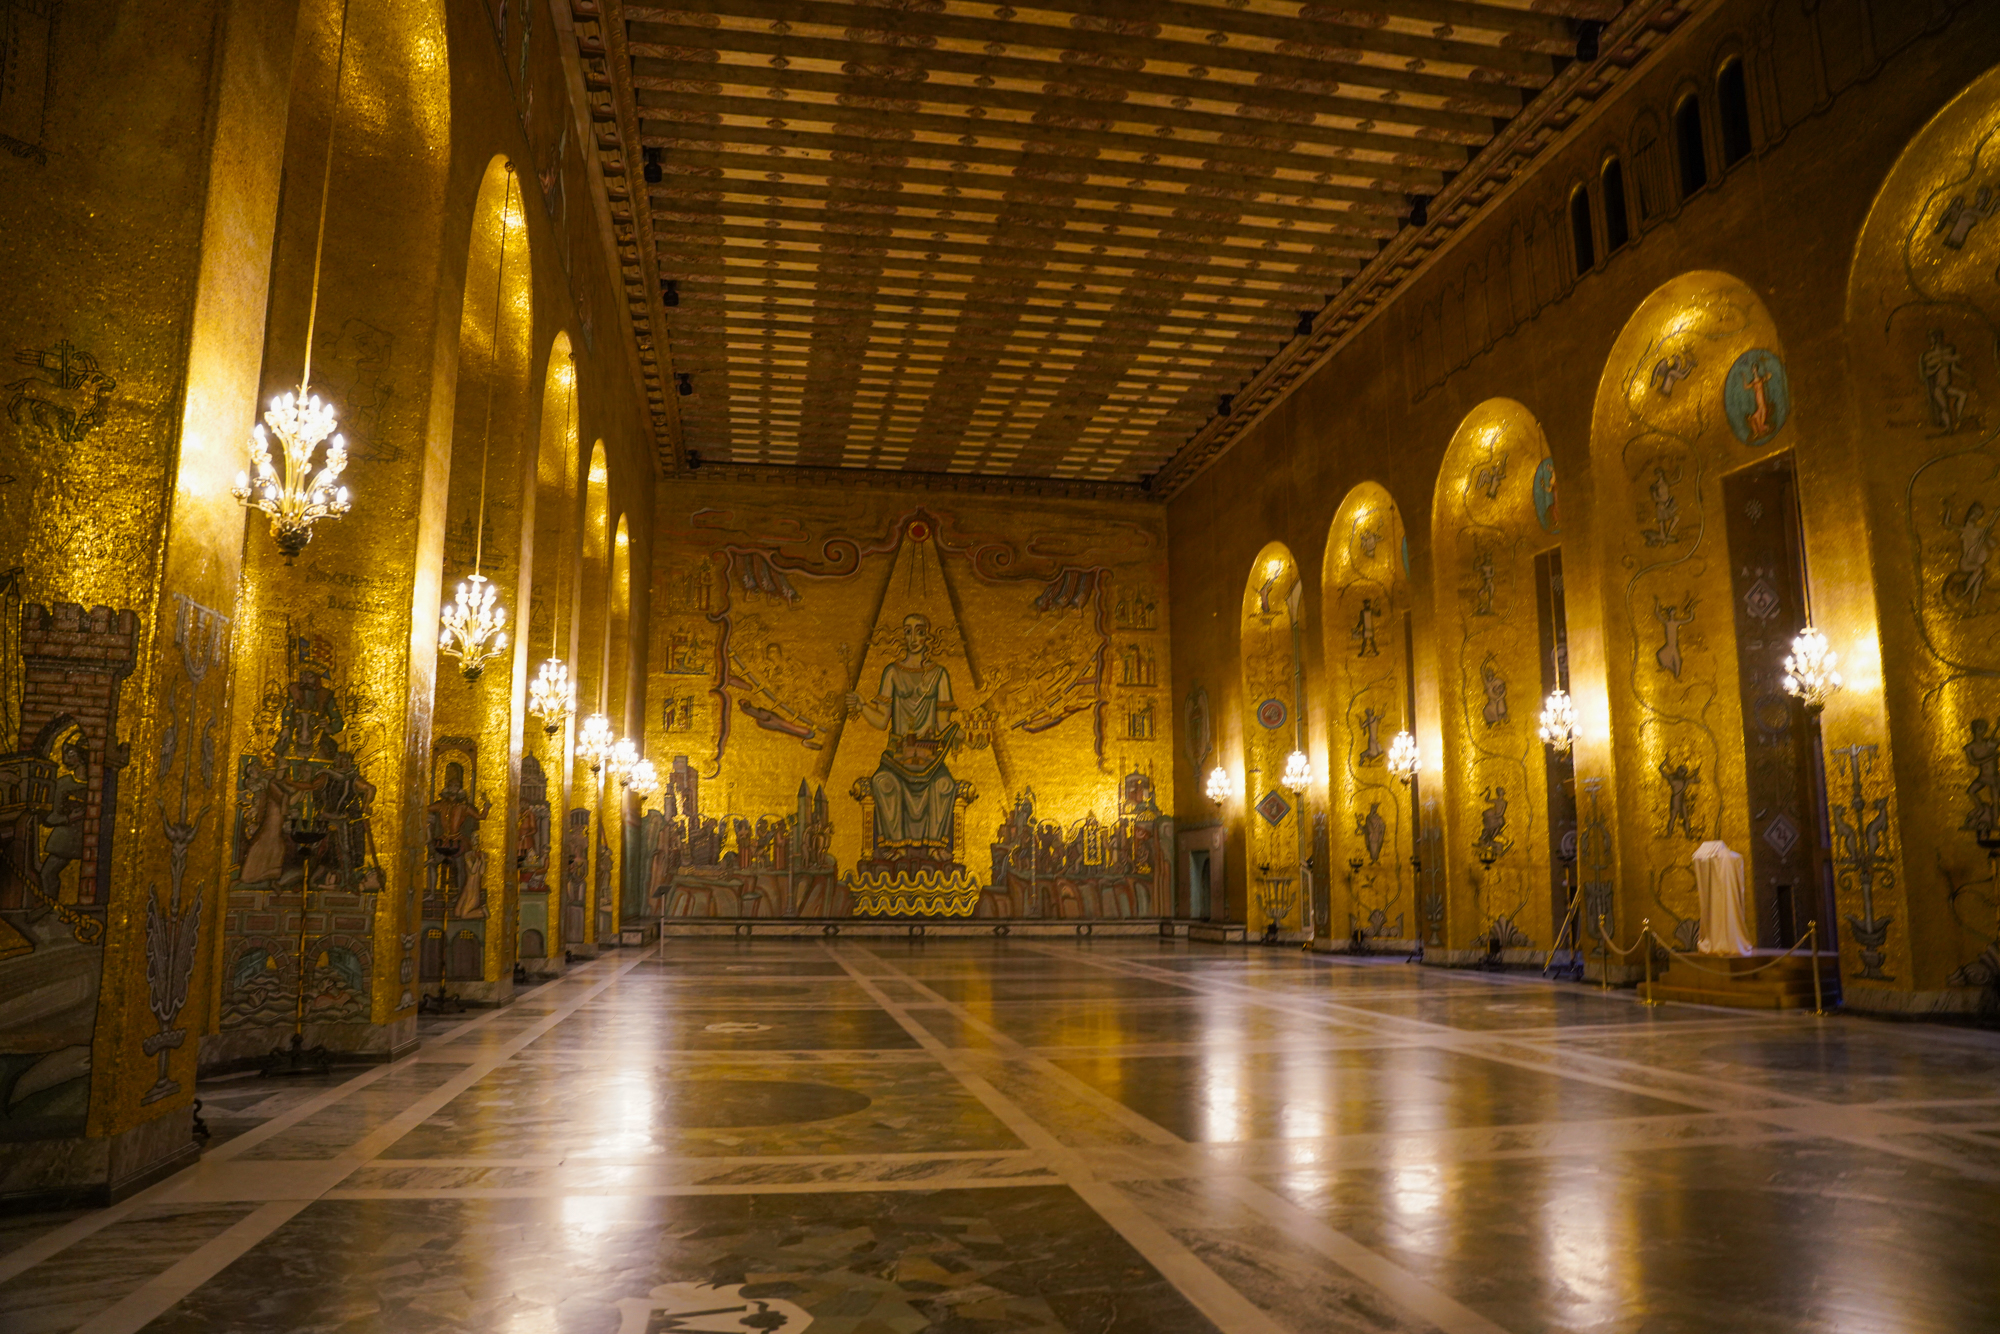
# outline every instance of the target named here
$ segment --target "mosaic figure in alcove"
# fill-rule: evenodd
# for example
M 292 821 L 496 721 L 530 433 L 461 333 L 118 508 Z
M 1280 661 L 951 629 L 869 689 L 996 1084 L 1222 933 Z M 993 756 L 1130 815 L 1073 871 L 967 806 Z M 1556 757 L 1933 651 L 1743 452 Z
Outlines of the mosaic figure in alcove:
M 1328 915 L 1327 934 L 1339 940 L 1354 936 L 1400 939 L 1409 918 L 1408 799 L 1384 764 L 1390 737 L 1407 726 L 1405 647 L 1399 638 L 1407 596 L 1407 543 L 1398 512 L 1385 489 L 1365 482 L 1345 496 L 1330 525 L 1322 570 L 1324 656 L 1327 686 L 1335 707 L 1328 785 L 1327 853 L 1317 863 L 1316 887 L 1324 885 L 1323 901 L 1316 908 Z M 1359 873 L 1349 866 L 1357 855 L 1365 864 Z
M 117 775 L 127 758 L 116 738 L 119 694 L 136 661 L 137 617 L 131 611 L 24 603 L 21 569 L 0 573 L 0 728 L 13 749 L 0 756 L 0 1124 L 72 1134 L 89 1107 L 93 1044 L 101 984 L 110 868 L 117 828 Z
M 282 623 L 283 672 L 271 671 L 260 695 L 253 736 L 263 747 L 238 757 L 233 851 L 234 873 L 225 928 L 222 1024 L 226 1028 L 289 1023 L 299 989 L 297 939 L 269 926 L 304 883 L 306 863 L 284 830 L 288 820 L 324 821 L 329 831 L 311 862 L 313 895 L 352 894 L 352 930 L 326 929 L 307 943 L 307 1022 L 358 1022 L 369 1014 L 373 947 L 370 939 L 382 883 L 371 832 L 376 786 L 367 779 L 350 730 L 351 716 L 371 711 L 365 697 L 335 685 L 337 665 L 329 643 Z M 308 904 L 323 919 L 325 899 Z
M 1443 641 L 1446 804 L 1454 860 L 1470 854 L 1479 867 L 1448 882 L 1467 886 L 1453 910 L 1453 939 L 1551 938 L 1554 929 L 1546 903 L 1550 875 L 1545 833 L 1548 817 L 1546 761 L 1530 715 L 1519 708 L 1513 691 L 1540 678 L 1542 623 L 1537 557 L 1550 543 L 1554 471 L 1540 425 L 1523 404 L 1495 398 L 1473 408 L 1456 430 L 1439 473 L 1433 523 Z M 1499 468 L 1501 458 L 1520 458 L 1521 467 Z
M 1609 555 L 1625 576 L 1606 608 L 1606 632 L 1613 662 L 1609 703 L 1613 735 L 1628 736 L 1645 781 L 1647 820 L 1631 824 L 1623 835 L 1635 882 L 1650 887 L 1646 912 L 1664 936 L 1695 938 L 1700 918 L 1691 858 L 1694 843 L 1715 837 L 1751 857 L 1753 833 L 1783 840 L 1785 827 L 1751 829 L 1751 744 L 1768 729 L 1759 719 L 1764 657 L 1777 639 L 1754 614 L 1756 574 L 1797 560 L 1746 542 L 1779 532 L 1795 508 L 1786 489 L 1781 520 L 1775 499 L 1747 507 L 1770 518 L 1756 529 L 1731 517 L 1723 492 L 1760 469 L 1789 480 L 1792 408 L 1789 374 L 1773 318 L 1753 291 L 1727 273 L 1693 272 L 1675 278 L 1650 294 L 1621 331 L 1600 384 L 1593 422 L 1594 475 L 1601 513 L 1627 512 L 1634 520 L 1615 529 Z M 1660 359 L 1680 356 L 1691 368 L 1670 397 L 1653 391 Z M 1759 756 L 1760 794 L 1768 796 L 1784 786 L 1768 756 Z
M 1862 979 L 1902 980 L 1922 992 L 1949 987 L 1949 975 L 2000 939 L 1991 914 L 1964 919 L 1960 895 L 1947 893 L 1944 920 L 1924 921 L 1940 901 L 1900 875 L 1896 847 L 1929 847 L 1941 887 L 1971 885 L 1989 877 L 1978 837 L 1993 826 L 1993 680 L 2000 675 L 2000 601 L 1987 596 L 2000 498 L 2000 436 L 1987 402 L 2000 384 L 2000 232 L 1991 224 L 2000 165 L 2000 78 L 1990 72 L 1956 97 L 1906 146 L 1871 207 L 1848 280 L 1849 361 L 1870 371 L 1854 380 L 1865 489 L 1878 542 L 1902 541 L 1908 559 L 1875 562 L 1882 660 L 1899 666 L 1882 680 L 1888 715 L 1895 720 L 1895 785 L 1886 780 L 1888 765 L 1832 758 L 1888 740 L 1879 725 L 1828 729 L 1829 806 L 1835 827 L 1835 870 L 1844 941 L 1858 950 Z M 1878 799 L 1898 836 L 1872 851 L 1867 834 Z M 1919 938 L 1930 939 L 1933 953 L 1912 953 Z
M 466 787 L 466 762 L 455 757 L 444 762 L 442 781 L 426 813 L 427 882 L 425 916 L 447 915 L 456 920 L 477 920 L 487 916 L 485 884 L 487 857 L 480 840 L 481 825 L 491 816 L 491 802 L 482 792 L 476 805 Z M 454 753 L 447 748 L 434 753 L 434 765 L 438 756 Z

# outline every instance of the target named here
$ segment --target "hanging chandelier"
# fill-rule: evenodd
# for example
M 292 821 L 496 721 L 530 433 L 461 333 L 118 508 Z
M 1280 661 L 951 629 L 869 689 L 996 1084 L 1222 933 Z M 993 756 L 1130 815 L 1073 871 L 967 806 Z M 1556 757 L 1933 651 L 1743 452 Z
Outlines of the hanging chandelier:
M 1406 787 L 1410 786 L 1421 766 L 1421 753 L 1412 731 L 1398 731 L 1393 739 L 1386 758 L 1387 769 Z
M 542 722 L 545 734 L 552 736 L 560 731 L 568 717 L 574 714 L 576 706 L 576 689 L 562 660 L 553 657 L 544 661 L 530 685 L 528 695 L 528 713 Z
M 1234 795 L 1235 785 L 1230 773 L 1222 765 L 1217 765 L 1207 777 L 1205 792 L 1210 801 L 1219 804 L 1226 802 Z
M 635 744 L 628 738 L 619 738 L 613 743 L 604 763 L 607 777 L 616 779 L 622 786 L 629 786 L 631 776 L 639 761 Z
M 1539 736 L 1541 741 L 1558 755 L 1568 755 L 1573 748 L 1575 729 L 1575 714 L 1572 701 L 1563 689 L 1557 688 L 1546 698 L 1539 720 Z
M 348 7 L 343 0 L 324 164 L 301 380 L 297 391 L 274 397 L 262 424 L 253 425 L 249 450 L 250 468 L 239 472 L 230 494 L 247 507 L 269 514 L 271 535 L 289 565 L 312 539 L 315 522 L 348 513 L 352 497 L 340 480 L 348 459 L 345 439 L 336 432 L 337 416 L 333 407 L 310 393 L 310 378 L 337 119 L 340 110 Z M 266 426 L 279 442 L 282 470 L 274 463 Z M 314 460 L 324 444 L 321 464 L 315 469 Z
M 462 673 L 467 682 L 479 680 L 486 662 L 499 656 L 506 648 L 505 609 L 497 604 L 498 588 L 482 575 L 493 400 L 500 372 L 501 325 L 507 245 L 512 209 L 514 171 L 510 164 L 500 218 L 500 240 L 496 274 L 481 465 L 480 491 L 473 572 L 458 588 L 455 601 L 441 610 L 440 650 L 458 659 Z
M 660 791 L 660 782 L 655 765 L 648 759 L 641 759 L 634 765 L 625 785 L 639 800 L 642 808 L 646 799 Z
M 609 720 L 603 713 L 594 713 L 584 720 L 578 736 L 576 747 L 578 756 L 584 760 L 594 775 L 600 774 L 613 750 L 615 743 Z
M 507 637 L 504 631 L 505 609 L 497 604 L 498 588 L 481 574 L 474 573 L 458 585 L 454 601 L 446 605 L 441 612 L 440 650 L 459 659 L 463 676 L 469 682 L 479 680 L 486 662 L 498 656 L 506 647 Z
M 344 438 L 335 432 L 335 409 L 309 393 L 303 379 L 300 391 L 274 397 L 262 423 L 253 427 L 250 457 L 253 471 L 239 471 L 231 494 L 243 504 L 271 515 L 271 534 L 289 563 L 310 541 L 317 520 L 346 514 L 351 507 L 350 492 L 338 482 L 348 460 Z M 274 464 L 265 426 L 277 437 L 283 462 L 282 471 Z M 315 472 L 312 461 L 323 442 L 326 446 L 322 464 Z
M 1844 687 L 1844 680 L 1837 670 L 1838 654 L 1831 649 L 1824 635 L 1809 623 L 1792 641 L 1792 652 L 1784 661 L 1785 674 L 1782 681 L 1785 691 L 1802 701 L 1808 713 L 1816 714 L 1822 711 L 1830 698 Z
M 1288 755 L 1281 779 L 1282 786 L 1296 794 L 1301 793 L 1310 786 L 1313 780 L 1312 768 L 1309 759 L 1302 750 L 1296 749 Z

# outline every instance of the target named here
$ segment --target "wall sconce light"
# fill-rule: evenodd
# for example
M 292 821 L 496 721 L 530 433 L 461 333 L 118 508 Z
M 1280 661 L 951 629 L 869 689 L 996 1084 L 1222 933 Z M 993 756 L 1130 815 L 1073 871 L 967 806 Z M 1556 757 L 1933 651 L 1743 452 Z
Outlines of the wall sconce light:
M 1819 714 L 1832 696 L 1843 688 L 1844 680 L 1836 669 L 1838 654 L 1831 650 L 1826 637 L 1809 623 L 1792 641 L 1792 652 L 1784 661 L 1785 673 L 1782 683 L 1786 692 L 1800 699 L 1809 714 Z
M 1415 737 L 1409 730 L 1398 731 L 1392 741 L 1386 760 L 1387 767 L 1405 787 L 1409 787 L 1421 767 L 1421 754 Z
M 1235 793 L 1235 784 L 1229 772 L 1222 765 L 1217 765 L 1208 775 L 1205 791 L 1209 800 L 1217 804 L 1221 804 L 1229 800 Z
M 1543 743 L 1559 755 L 1566 755 L 1571 752 L 1575 734 L 1575 712 L 1573 704 L 1566 691 L 1558 687 L 1546 698 L 1539 720 L 1539 737 Z
M 1296 794 L 1301 793 L 1310 786 L 1313 780 L 1312 768 L 1309 759 L 1303 751 L 1295 749 L 1287 758 L 1281 781 L 1282 786 Z

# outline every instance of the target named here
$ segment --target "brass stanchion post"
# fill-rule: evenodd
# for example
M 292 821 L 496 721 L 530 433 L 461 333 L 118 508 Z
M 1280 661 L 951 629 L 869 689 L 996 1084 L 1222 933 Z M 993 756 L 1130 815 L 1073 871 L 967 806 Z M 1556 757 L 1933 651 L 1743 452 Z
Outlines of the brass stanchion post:
M 1821 970 L 1818 959 L 1816 919 L 1809 919 L 1809 936 L 1815 999 L 1815 1015 L 1824 1017 Z
M 1600 986 L 1601 994 L 1608 995 L 1609 942 L 1605 929 L 1605 918 L 1603 914 L 1598 914 L 1600 950 Z
M 1650 926 L 1650 918 L 1642 919 L 1642 928 L 1638 942 L 1642 955 L 1642 964 L 1644 983 L 1642 998 L 1643 1003 L 1649 1006 L 1656 1006 L 1660 1003 L 1654 998 L 1651 969 L 1651 955 L 1649 938 L 1652 934 Z

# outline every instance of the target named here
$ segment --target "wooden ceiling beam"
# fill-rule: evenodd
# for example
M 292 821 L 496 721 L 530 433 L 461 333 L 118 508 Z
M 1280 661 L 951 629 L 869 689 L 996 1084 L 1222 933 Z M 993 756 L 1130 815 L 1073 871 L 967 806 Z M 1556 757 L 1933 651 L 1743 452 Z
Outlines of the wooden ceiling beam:
M 765 149 L 753 162 L 748 151 L 729 154 L 746 170 L 759 165 L 770 171 L 796 161 L 833 161 L 835 153 L 895 158 L 900 162 L 978 162 L 1014 173 L 1035 162 L 1049 170 L 1112 181 L 1140 180 L 1184 186 L 1294 193 L 1310 190 L 1316 199 L 1348 204 L 1380 216 L 1396 217 L 1408 210 L 1408 189 L 1436 194 L 1443 181 L 1442 174 L 1404 169 L 1371 178 L 1383 182 L 1378 188 L 1334 184 L 1318 178 L 1334 175 L 1332 161 L 1301 158 L 1282 165 L 1253 154 L 1227 154 L 1203 162 L 1227 162 L 1248 170 L 1234 174 L 1160 162 L 1120 161 L 1112 158 L 1063 156 L 1025 146 L 1003 147 L 882 139 L 859 135 L 733 125 L 706 125 L 660 119 L 651 108 L 641 108 L 641 146 L 670 152 L 721 151 L 722 144 Z M 1069 139 L 1068 132 L 1048 131 L 1051 140 Z M 1006 134 L 976 137 L 1008 140 Z
M 1382 49 L 1383 30 L 1325 25 L 1323 44 L 1312 41 L 1315 26 L 1295 19 L 1289 23 L 1297 46 L 1322 46 L 1324 57 L 1289 54 L 1256 46 L 1145 36 L 1146 22 L 1098 27 L 1049 24 L 811 0 L 701 0 L 703 14 L 788 26 L 780 35 L 794 41 L 844 39 L 851 52 L 864 53 L 870 46 L 894 48 L 910 37 L 1004 49 L 998 55 L 1021 48 L 1054 53 L 1044 60 L 1058 68 L 1068 52 L 1126 62 L 1136 60 L 1202 70 L 1235 70 L 1254 78 L 1269 75 L 1469 103 L 1485 102 L 1501 115 L 1519 112 L 1521 89 L 1539 89 L 1555 72 L 1548 56 L 1496 47 L 1474 47 L 1489 58 L 1463 75 L 1433 74 L 1407 68 L 1409 61 L 1450 65 L 1439 42 L 1431 60 Z M 688 48 L 733 46 L 742 26 L 714 27 L 685 21 L 698 15 L 628 4 L 632 51 L 647 55 L 651 44 Z M 1236 13 L 1218 10 L 1213 30 L 1223 30 Z M 1387 58 L 1396 64 L 1366 63 L 1364 54 Z M 795 31 L 800 26 L 829 30 L 829 36 Z M 1394 46 L 1407 40 L 1403 34 L 1390 34 Z
M 873 48 L 859 53 L 847 42 L 733 31 L 728 49 L 673 47 L 633 58 L 633 85 L 701 95 L 715 82 L 738 82 L 786 91 L 789 79 L 800 78 L 799 88 L 827 85 L 806 80 L 827 80 L 850 92 L 897 89 L 899 97 L 925 93 L 932 85 L 931 75 L 991 83 L 996 93 L 1005 85 L 1039 85 L 1046 96 L 1063 96 L 1057 90 L 1082 91 L 1085 104 L 1122 106 L 1132 96 L 1236 105 L 1250 122 L 1297 114 L 1303 105 L 1317 117 L 1348 118 L 1393 137 L 1431 137 L 1447 142 L 1476 145 L 1491 137 L 1495 112 L 1432 107 L 1318 89 L 1308 92 L 1276 82 L 1242 82 L 1006 56 L 941 49 Z M 724 59 L 725 55 L 762 56 L 760 64 Z M 831 66 L 843 73 L 814 70 L 813 65 Z
M 829 116 L 846 114 L 860 98 L 875 94 L 880 101 L 919 104 L 937 115 L 950 108 L 1002 108 L 1036 118 L 1019 124 L 1061 124 L 1061 119 L 1120 122 L 1195 134 L 1242 136 L 1256 134 L 1449 171 L 1460 170 L 1469 159 L 1468 146 L 1432 135 L 1368 132 L 1277 117 L 1267 119 L 1177 108 L 1144 101 L 1111 101 L 1055 95 L 1046 92 L 928 81 L 915 85 L 793 68 L 782 70 L 734 64 L 703 67 L 726 77 L 707 82 L 634 76 L 635 94 L 642 106 L 694 105 L 744 114 L 798 118 L 802 107 L 823 107 Z
M 1399 215 L 1317 207 L 1281 201 L 1316 196 L 1317 186 L 1288 183 L 1289 189 L 1258 188 L 1251 198 L 1140 186 L 1043 181 L 1032 177 L 982 175 L 876 161 L 868 162 L 757 158 L 736 154 L 682 148 L 665 158 L 663 183 L 648 188 L 649 199 L 671 198 L 683 179 L 690 193 L 738 184 L 745 192 L 788 181 L 752 181 L 753 176 L 809 177 L 833 182 L 824 187 L 800 186 L 806 199 L 818 192 L 829 201 L 870 192 L 913 201 L 940 201 L 947 207 L 1001 209 L 1031 209 L 1066 215 L 1065 203 L 1086 199 L 1110 206 L 1109 213 L 1143 204 L 1153 212 L 1133 213 L 1134 218 L 1158 218 L 1166 214 L 1196 218 L 1248 218 L 1302 224 L 1328 232 L 1386 241 L 1400 229 Z M 911 186 L 926 186 L 938 193 L 918 194 Z
M 1316 173 L 1367 191 L 1388 186 L 1396 193 L 1435 193 L 1443 184 L 1445 172 L 1465 165 L 1462 157 L 1448 169 L 1355 157 L 1336 151 L 1300 151 L 1280 140 L 1265 147 L 1070 126 L 1055 126 L 995 118 L 980 119 L 815 103 L 788 102 L 780 106 L 747 98 L 703 98 L 680 119 L 668 114 L 679 108 L 661 104 L 659 94 L 641 91 L 637 96 L 644 140 L 690 137 L 834 151 L 853 138 L 908 145 L 909 155 L 957 161 L 966 147 L 954 137 L 977 137 L 979 147 L 1023 154 L 1047 152 L 1043 145 L 1054 139 L 1067 146 L 1089 146 L 1108 154 L 1133 154 L 1135 158 L 1093 157 L 1081 161 L 1105 164 L 1104 175 L 1126 166 L 1149 166 L 1145 158 L 1175 159 L 1192 164 L 1232 163 L 1276 178 L 1280 172 Z M 762 127 L 722 121 L 723 116 L 764 119 Z M 879 138 L 852 133 L 854 126 L 881 130 Z

